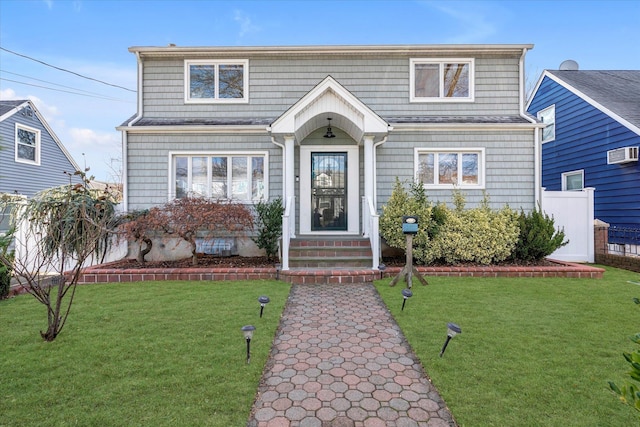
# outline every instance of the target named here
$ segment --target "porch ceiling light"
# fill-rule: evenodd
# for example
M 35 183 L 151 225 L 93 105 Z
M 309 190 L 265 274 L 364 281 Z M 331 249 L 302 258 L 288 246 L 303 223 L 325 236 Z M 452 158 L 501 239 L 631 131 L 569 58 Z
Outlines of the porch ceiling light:
M 450 340 L 458 334 L 461 333 L 461 329 L 457 324 L 453 323 L 448 323 L 447 326 L 447 337 L 442 349 L 440 353 L 440 357 L 442 357 L 445 351 Z
M 335 136 L 337 135 L 333 134 L 331 126 L 331 118 L 328 118 L 328 124 L 327 131 L 324 136 L 324 138 L 335 138 Z
M 411 297 L 413 295 L 411 290 L 407 288 L 406 288 L 402 290 L 403 300 L 402 307 L 401 311 L 403 311 L 405 306 L 406 300 Z
M 265 295 L 258 297 L 258 300 L 261 306 L 260 313 L 260 318 L 262 318 L 263 312 L 263 310 L 266 304 L 270 302 L 270 298 L 267 296 L 263 296 Z

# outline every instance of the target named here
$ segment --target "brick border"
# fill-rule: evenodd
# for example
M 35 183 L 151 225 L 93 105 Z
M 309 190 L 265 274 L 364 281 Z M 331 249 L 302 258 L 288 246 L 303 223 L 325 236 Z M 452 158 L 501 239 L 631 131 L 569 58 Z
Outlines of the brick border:
M 269 279 L 277 279 L 296 284 L 345 283 L 343 284 L 371 282 L 376 279 L 394 277 L 401 272 L 401 267 L 391 267 L 383 271 L 368 269 L 317 269 L 278 271 L 274 268 L 195 268 L 173 269 L 115 269 L 102 266 L 96 266 L 85 269 L 80 278 L 79 284 L 132 282 L 133 281 L 154 281 L 177 280 L 200 281 L 208 280 L 223 281 Z M 417 267 L 418 271 L 427 276 L 482 277 L 557 277 L 602 279 L 605 270 L 587 265 L 551 260 L 556 265 L 550 266 L 513 267 L 499 266 L 439 267 Z

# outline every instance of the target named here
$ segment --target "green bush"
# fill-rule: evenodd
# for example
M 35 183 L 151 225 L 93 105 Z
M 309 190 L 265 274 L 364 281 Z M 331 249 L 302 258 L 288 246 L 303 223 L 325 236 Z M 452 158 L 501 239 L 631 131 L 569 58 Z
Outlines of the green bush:
M 429 251 L 430 241 L 437 234 L 442 217 L 439 212 L 429 201 L 422 185 L 418 183 L 411 184 L 409 193 L 404 187 L 397 177 L 392 194 L 388 202 L 383 208 L 379 223 L 379 233 L 390 247 L 399 249 L 406 250 L 406 237 L 402 231 L 402 216 L 409 215 L 418 217 L 418 232 L 413 238 L 413 251 L 415 260 L 423 259 L 416 254 L 422 254 Z
M 512 259 L 526 261 L 535 261 L 543 259 L 552 253 L 557 249 L 569 243 L 565 238 L 564 230 L 556 230 L 554 223 L 554 219 L 545 213 L 540 209 L 535 209 L 526 215 L 522 210 L 518 218 L 519 229 L 520 229 L 518 241 L 512 255 Z
M 633 353 L 624 352 L 623 355 L 626 361 L 630 366 L 628 373 L 629 379 L 632 381 L 626 381 L 622 386 L 618 386 L 615 382 L 609 381 L 609 385 L 611 389 L 623 403 L 628 405 L 640 412 L 640 350 L 636 349 Z M 630 338 L 636 344 L 640 345 L 640 333 L 639 333 Z M 639 305 L 640 301 L 638 298 L 633 298 L 635 304 Z
M 448 209 L 443 204 L 440 208 L 444 214 L 444 223 L 434 241 L 431 253 L 432 260 L 440 260 L 448 264 L 469 263 L 491 264 L 503 261 L 511 256 L 517 241 L 519 232 L 517 220 L 517 213 L 507 206 L 497 210 L 491 210 L 487 194 L 479 207 L 465 210 L 465 199 L 460 191 L 455 190 L 453 195 L 454 201 L 454 209 Z M 431 261 L 425 258 L 425 262 Z
M 9 250 L 13 237 L 13 230 L 10 230 L 3 235 L 0 235 L 0 299 L 4 299 L 8 296 L 10 289 L 10 285 L 12 273 L 12 267 L 14 256 L 13 251 Z
M 255 205 L 257 217 L 257 228 L 258 232 L 257 236 L 252 239 L 260 249 L 264 249 L 269 260 L 273 259 L 278 254 L 278 241 L 282 234 L 282 217 L 284 210 L 282 199 L 278 197 L 270 202 L 260 201 Z

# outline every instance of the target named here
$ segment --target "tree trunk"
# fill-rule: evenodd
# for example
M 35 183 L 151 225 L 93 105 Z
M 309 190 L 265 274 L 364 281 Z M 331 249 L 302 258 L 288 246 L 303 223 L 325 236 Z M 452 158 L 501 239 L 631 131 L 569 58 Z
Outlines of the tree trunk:
M 146 237 L 142 239 L 142 243 L 144 243 L 146 247 L 142 248 L 142 244 L 138 254 L 137 261 L 141 263 L 145 263 L 145 256 L 151 251 L 152 245 L 152 239 Z

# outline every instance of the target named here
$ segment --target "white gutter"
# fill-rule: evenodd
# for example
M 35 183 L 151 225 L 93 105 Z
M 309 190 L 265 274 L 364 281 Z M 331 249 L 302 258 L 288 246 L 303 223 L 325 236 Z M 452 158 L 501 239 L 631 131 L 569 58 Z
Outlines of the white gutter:
M 283 203 L 287 204 L 286 203 L 287 198 L 286 191 L 286 186 L 284 180 L 284 172 L 286 163 L 285 154 L 285 148 L 284 144 L 281 144 L 276 141 L 275 137 L 272 136 L 271 139 L 272 143 L 281 148 L 282 152 L 282 195 Z
M 541 157 L 540 159 L 541 153 L 539 140 L 540 138 L 540 128 L 536 127 L 534 130 L 534 209 L 538 207 L 540 203 L 541 199 Z
M 142 118 L 143 114 L 143 102 L 142 98 L 143 86 L 142 78 L 143 72 L 143 67 L 142 60 L 140 56 L 139 52 L 134 52 L 137 58 L 138 78 L 137 84 L 138 88 L 137 93 L 137 109 L 138 113 L 136 117 L 128 124 L 128 128 L 129 127 L 133 126 L 136 122 Z
M 123 207 L 123 212 L 128 212 L 128 167 L 127 169 L 128 161 L 127 151 L 128 141 L 128 128 L 130 128 L 138 121 L 142 118 L 143 112 L 142 89 L 142 77 L 143 69 L 142 60 L 139 53 L 136 51 L 137 65 L 137 116 L 124 127 L 117 127 L 116 129 L 121 131 L 122 135 L 122 185 Z
M 378 146 L 386 142 L 389 136 L 384 136 L 382 140 L 377 143 L 373 143 L 373 198 L 372 202 L 374 207 L 377 211 L 377 161 L 376 150 Z M 391 126 L 389 130 L 392 130 Z
M 529 48 L 524 47 L 519 61 L 519 78 L 520 90 L 521 94 L 519 98 L 519 110 L 520 116 L 524 118 L 531 123 L 537 123 L 525 114 L 525 99 L 526 95 L 525 80 L 525 56 Z

